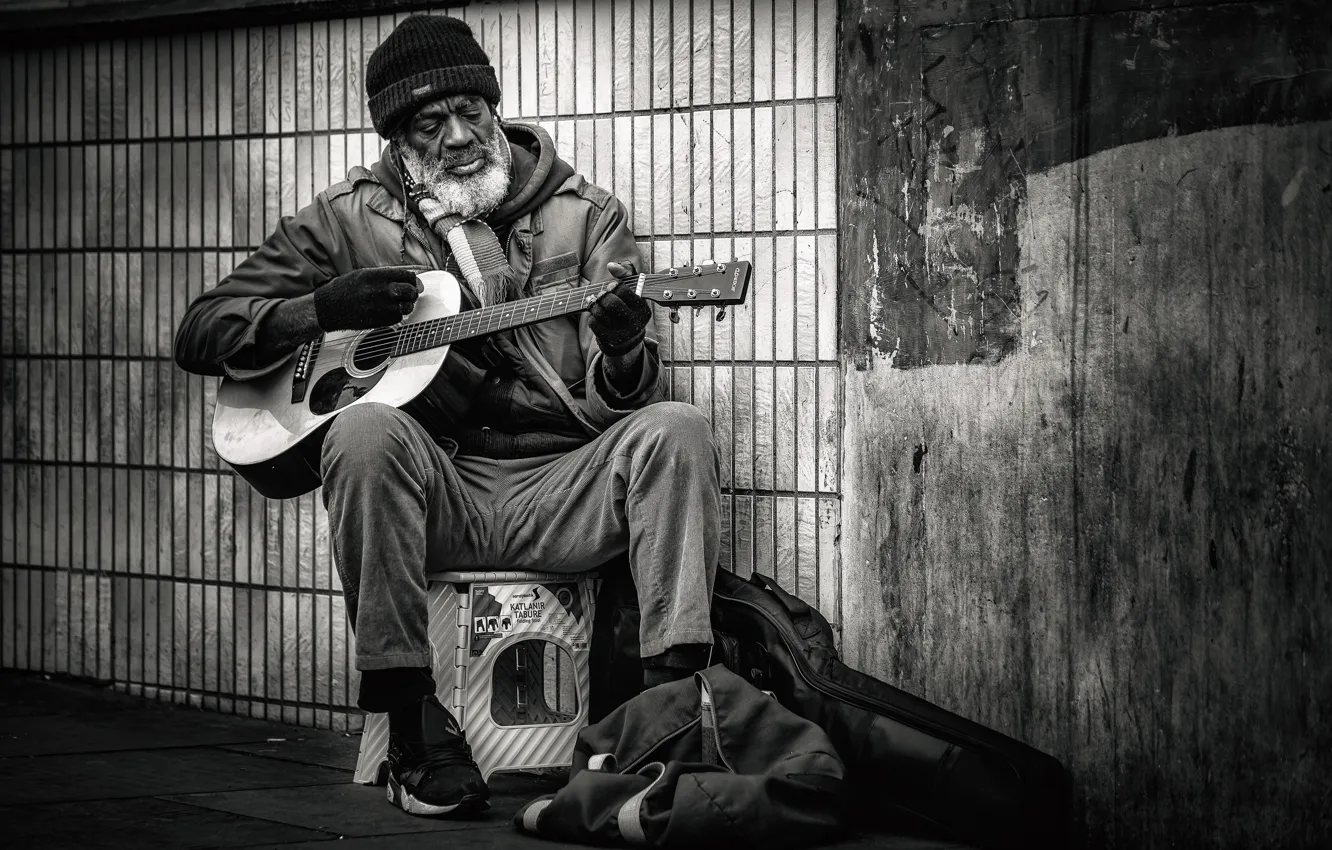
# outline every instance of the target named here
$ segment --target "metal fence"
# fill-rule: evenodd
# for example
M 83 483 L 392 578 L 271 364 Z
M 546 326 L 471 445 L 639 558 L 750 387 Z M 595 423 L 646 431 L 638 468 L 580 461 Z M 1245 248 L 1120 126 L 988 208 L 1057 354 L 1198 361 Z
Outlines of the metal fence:
M 187 303 L 251 252 L 277 223 L 355 166 L 376 160 L 381 146 L 363 106 L 363 67 L 370 52 L 402 15 L 78 43 L 0 55 L 0 364 L 4 398 L 0 429 L 0 629 L 3 666 L 94 676 L 136 693 L 316 726 L 356 729 L 351 643 L 318 494 L 272 503 L 251 492 L 213 453 L 209 431 L 217 382 L 183 374 L 170 360 L 173 330 Z M 710 258 L 754 260 L 750 302 L 716 323 L 709 310 L 660 324 L 675 398 L 693 402 L 710 416 L 723 449 L 727 568 L 771 572 L 839 623 L 838 533 L 842 410 L 836 307 L 835 3 L 792 0 L 661 0 L 532 2 L 467 6 L 450 12 L 469 21 L 499 72 L 505 118 L 541 122 L 574 167 L 628 204 L 645 255 L 656 269 Z

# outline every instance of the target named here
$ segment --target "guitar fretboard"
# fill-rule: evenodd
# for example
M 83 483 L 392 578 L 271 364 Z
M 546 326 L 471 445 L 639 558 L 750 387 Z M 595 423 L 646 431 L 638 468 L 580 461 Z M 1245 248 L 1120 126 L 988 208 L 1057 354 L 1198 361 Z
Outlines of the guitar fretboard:
M 434 348 L 458 341 L 581 311 L 603 290 L 605 285 L 593 283 L 531 298 L 461 312 L 451 316 L 410 325 L 401 330 L 391 353 L 397 356 Z

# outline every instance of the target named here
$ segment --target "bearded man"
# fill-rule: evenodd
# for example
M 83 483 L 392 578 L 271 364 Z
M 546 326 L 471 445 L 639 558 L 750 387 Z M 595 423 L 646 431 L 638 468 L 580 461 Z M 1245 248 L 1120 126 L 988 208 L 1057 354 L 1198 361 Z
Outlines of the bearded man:
M 556 155 L 550 137 L 538 127 L 500 121 L 497 75 L 466 24 L 450 17 L 416 16 L 405 19 L 370 56 L 366 71 L 367 100 L 376 131 L 391 143 L 371 169 L 357 168 L 294 216 L 284 218 L 256 253 L 192 303 L 176 332 L 175 361 L 188 372 L 245 380 L 264 374 L 326 331 L 388 327 L 410 312 L 418 293 L 416 271 L 445 268 L 465 282 L 465 309 L 586 283 L 622 281 L 583 312 L 454 345 L 431 387 L 405 407 L 355 404 L 336 416 L 324 439 L 320 464 L 334 553 L 355 638 L 360 708 L 390 717 L 390 800 L 414 814 L 437 815 L 485 809 L 489 793 L 456 721 L 436 698 L 427 631 L 426 572 L 447 569 L 532 569 L 573 572 L 593 568 L 626 552 L 640 598 L 645 687 L 689 676 L 705 664 L 712 637 L 708 613 L 719 539 L 718 457 L 708 423 L 695 407 L 663 400 L 663 374 L 650 307 L 632 287 L 641 262 L 623 205 L 608 192 L 589 183 Z

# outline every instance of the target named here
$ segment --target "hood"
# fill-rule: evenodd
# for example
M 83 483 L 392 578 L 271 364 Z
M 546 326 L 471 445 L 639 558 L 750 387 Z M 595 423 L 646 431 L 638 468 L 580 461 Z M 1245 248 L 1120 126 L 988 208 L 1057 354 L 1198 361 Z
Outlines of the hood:
M 507 198 L 485 219 L 493 229 L 506 225 L 535 209 L 552 195 L 574 172 L 573 167 L 557 156 L 552 140 L 546 131 L 535 125 L 509 123 L 501 125 L 510 145 L 511 161 L 510 172 L 511 182 Z M 405 198 L 402 183 L 391 148 L 386 148 L 381 159 L 371 167 L 372 173 L 392 196 L 416 212 L 415 205 Z

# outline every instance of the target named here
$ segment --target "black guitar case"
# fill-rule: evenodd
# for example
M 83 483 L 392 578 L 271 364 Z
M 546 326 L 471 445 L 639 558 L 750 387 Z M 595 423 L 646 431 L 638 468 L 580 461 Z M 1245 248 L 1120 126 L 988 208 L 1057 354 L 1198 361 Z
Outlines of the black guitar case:
M 848 769 L 848 785 L 857 796 L 847 801 L 849 817 L 861 829 L 934 837 L 997 850 L 1063 847 L 1067 840 L 1069 787 L 1061 762 L 1019 741 L 957 715 L 847 666 L 840 660 L 827 620 L 816 610 L 760 573 L 746 580 L 722 569 L 717 576 L 713 599 L 714 663 L 719 661 L 757 687 L 772 692 L 785 707 L 821 726 L 829 735 Z M 636 593 L 628 569 L 604 570 L 590 649 L 592 677 L 589 707 L 593 723 L 637 693 L 641 684 Z

